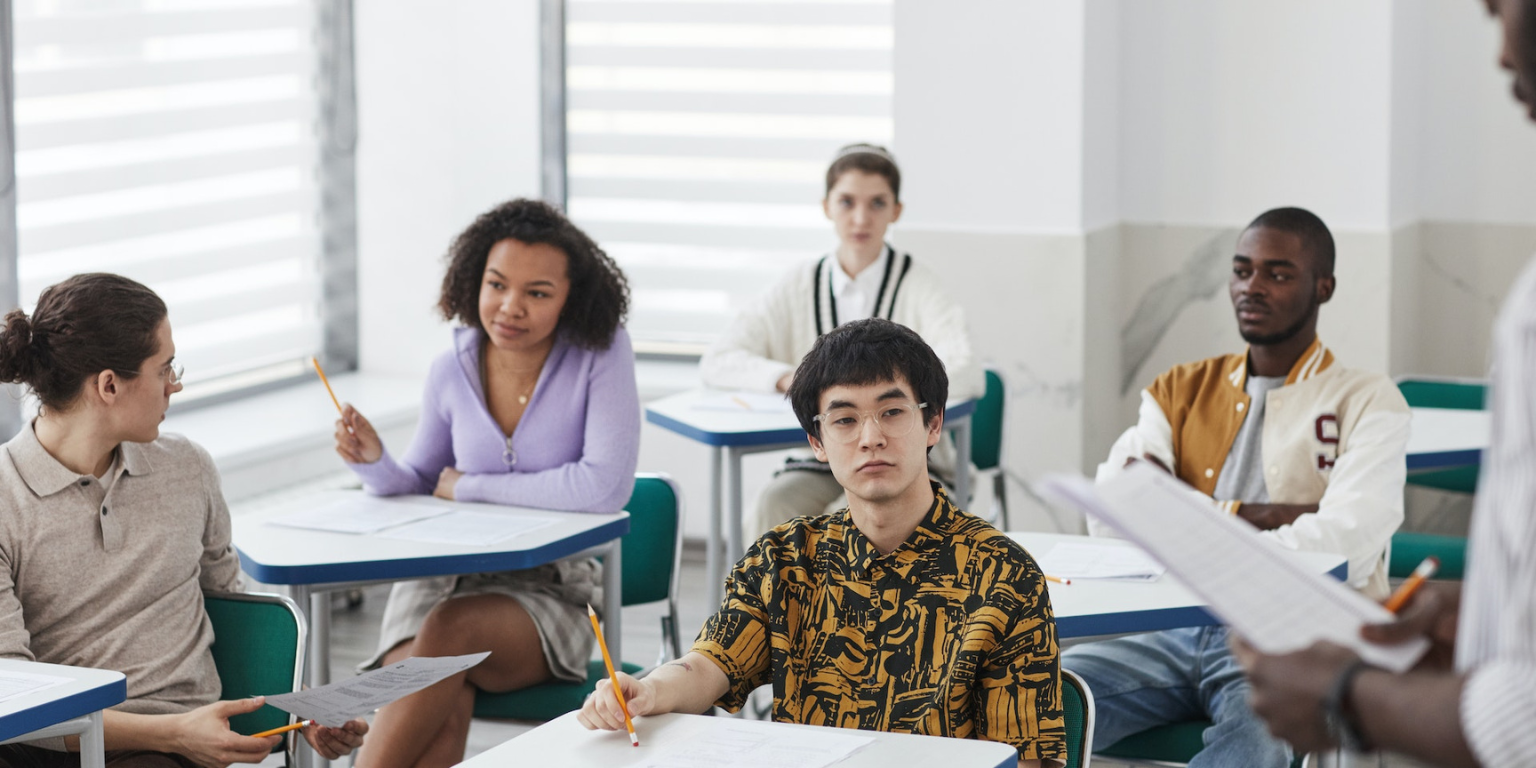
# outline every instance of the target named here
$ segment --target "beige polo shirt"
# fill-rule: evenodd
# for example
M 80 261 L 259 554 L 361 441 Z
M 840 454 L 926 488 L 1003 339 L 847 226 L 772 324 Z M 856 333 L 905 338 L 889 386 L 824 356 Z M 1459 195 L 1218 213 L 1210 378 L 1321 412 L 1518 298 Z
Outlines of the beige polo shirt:
M 215 466 L 207 452 L 182 436 L 166 434 L 148 444 L 122 442 L 103 489 L 102 479 L 69 471 L 42 447 L 30 425 L 0 448 L 0 611 L 0 657 L 118 670 L 127 676 L 127 701 L 115 709 L 142 714 L 180 713 L 218 700 L 221 689 L 210 651 L 214 634 L 203 606 L 202 590 L 240 590 L 239 564 L 231 544 L 231 526 Z

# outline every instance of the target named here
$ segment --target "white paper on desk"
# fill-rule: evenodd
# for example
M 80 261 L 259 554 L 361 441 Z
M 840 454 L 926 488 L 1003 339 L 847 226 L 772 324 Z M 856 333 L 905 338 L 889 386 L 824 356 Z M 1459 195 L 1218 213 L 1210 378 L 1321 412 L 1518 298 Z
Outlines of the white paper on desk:
M 773 724 L 742 721 L 712 727 L 701 733 L 694 734 L 686 741 L 670 745 L 644 761 L 634 764 L 634 768 L 823 768 L 841 760 L 874 741 L 874 737 L 858 735 L 845 729 L 796 729 L 789 733 Z
M 1429 646 L 1426 640 L 1389 646 L 1367 643 L 1358 635 L 1362 624 L 1390 621 L 1393 617 L 1386 609 L 1329 576 L 1308 571 L 1279 547 L 1237 518 L 1216 513 L 1207 498 L 1157 468 L 1141 462 L 1098 486 L 1083 477 L 1057 475 L 1046 478 L 1038 487 L 1043 495 L 1065 501 L 1102 520 L 1167 566 L 1190 589 L 1203 599 L 1216 616 L 1260 651 L 1271 654 L 1294 652 L 1323 639 L 1351 648 L 1369 663 L 1399 672 L 1416 662 Z
M 466 546 L 493 545 L 559 522 L 555 518 L 462 510 L 457 510 L 447 514 L 385 530 L 376 535 L 382 538 Z
M 0 702 L 63 685 L 71 682 L 71 678 L 46 674 L 15 671 L 0 671 Z
M 267 696 L 266 703 L 304 719 L 312 719 L 327 727 L 340 727 L 347 722 L 459 672 L 473 667 L 489 656 L 489 652 L 452 657 L 415 657 L 341 681 L 292 693 Z
M 701 397 L 690 406 L 696 410 L 724 411 L 762 413 L 792 413 L 792 407 L 784 394 L 778 393 L 738 392 L 712 393 Z
M 1089 542 L 1062 542 L 1056 544 L 1038 560 L 1039 567 L 1045 573 L 1056 577 L 1087 580 L 1092 579 L 1139 581 L 1148 582 L 1157 580 L 1166 570 L 1165 566 L 1140 549 L 1121 545 Z
M 376 498 L 349 496 L 313 509 L 302 510 L 268 520 L 268 525 L 357 534 L 373 533 L 387 528 L 447 514 L 452 511 L 450 507 L 406 502 L 382 503 Z

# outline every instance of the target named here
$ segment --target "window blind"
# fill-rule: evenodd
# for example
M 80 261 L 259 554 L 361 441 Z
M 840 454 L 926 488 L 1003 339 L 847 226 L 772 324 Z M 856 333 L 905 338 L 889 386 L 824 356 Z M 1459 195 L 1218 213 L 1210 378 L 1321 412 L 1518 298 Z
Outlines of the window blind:
M 153 288 L 168 304 L 180 362 L 191 385 L 294 372 L 321 344 L 314 8 L 310 0 L 16 0 L 14 6 L 19 276 L 21 303 L 30 313 L 41 290 L 77 272 L 98 271 L 121 273 Z
M 662 1 L 568 0 L 566 21 L 567 203 L 571 217 L 613 255 L 629 277 L 634 298 L 629 328 L 640 349 L 672 345 L 700 349 L 729 324 L 737 309 L 760 293 L 794 263 L 835 248 L 836 238 L 821 209 L 825 170 L 838 146 L 861 141 L 889 144 L 892 133 L 892 0 L 775 2 L 759 0 L 684 0 Z

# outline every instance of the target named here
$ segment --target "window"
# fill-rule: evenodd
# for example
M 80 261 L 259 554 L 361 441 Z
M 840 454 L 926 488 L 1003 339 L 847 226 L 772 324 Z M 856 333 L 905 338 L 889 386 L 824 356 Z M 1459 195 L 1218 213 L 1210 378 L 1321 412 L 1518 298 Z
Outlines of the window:
M 892 0 L 782 2 L 710 0 L 635 2 L 567 0 L 566 23 L 567 204 L 570 215 L 620 263 L 629 278 L 634 296 L 629 328 L 639 349 L 701 349 L 730 322 L 737 308 L 754 297 L 793 264 L 836 247 L 835 234 L 820 210 L 826 167 L 838 146 L 860 141 L 888 144 L 892 136 Z
M 14 8 L 18 271 L 21 305 L 30 311 L 42 289 L 76 272 L 109 271 L 132 277 L 156 290 L 169 306 L 178 349 L 190 386 L 218 387 L 218 382 L 268 380 L 297 374 L 306 356 L 319 352 L 322 334 L 316 73 L 316 11 L 312 0 L 16 0 Z

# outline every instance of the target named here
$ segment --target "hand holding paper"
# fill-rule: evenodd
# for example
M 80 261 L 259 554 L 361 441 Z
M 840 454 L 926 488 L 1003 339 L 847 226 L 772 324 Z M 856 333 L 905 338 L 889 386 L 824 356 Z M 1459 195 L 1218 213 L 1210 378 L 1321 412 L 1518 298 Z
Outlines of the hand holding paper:
M 317 688 L 266 697 L 266 703 L 305 719 L 312 719 L 324 726 L 339 728 L 347 722 L 459 672 L 472 668 L 491 654 L 485 652 L 461 656 L 429 658 L 413 657 L 361 675 Z
M 1242 521 L 1212 512 L 1209 500 L 1168 475 L 1146 465 L 1136 465 L 1098 487 L 1082 477 L 1052 476 L 1040 484 L 1042 494 L 1071 504 L 1104 521 L 1165 565 L 1209 605 L 1209 610 L 1262 653 L 1279 654 L 1301 650 L 1322 639 L 1351 649 L 1370 663 L 1396 671 L 1407 669 L 1425 652 L 1428 643 L 1422 639 L 1388 647 L 1367 642 L 1360 636 L 1361 626 L 1391 621 L 1392 615 L 1381 606 L 1334 580 L 1307 571 Z

